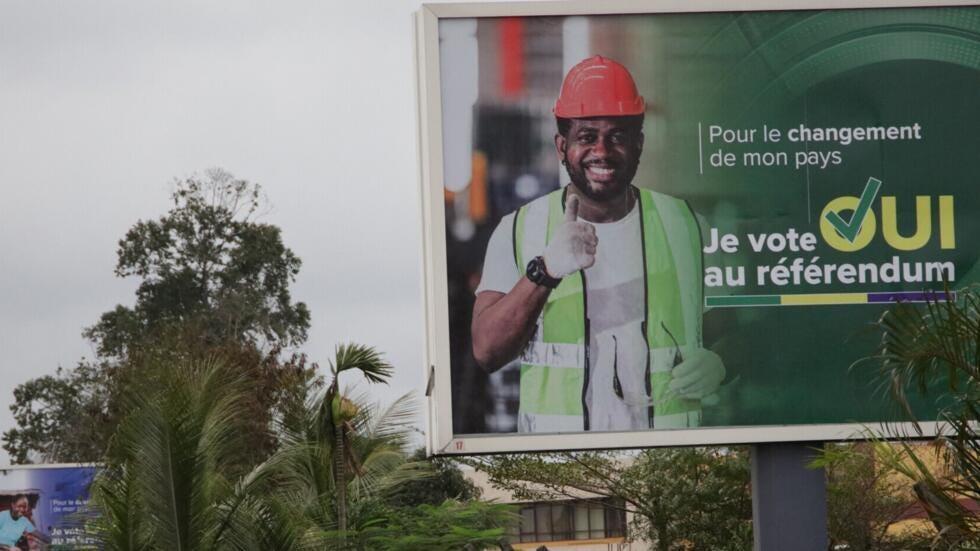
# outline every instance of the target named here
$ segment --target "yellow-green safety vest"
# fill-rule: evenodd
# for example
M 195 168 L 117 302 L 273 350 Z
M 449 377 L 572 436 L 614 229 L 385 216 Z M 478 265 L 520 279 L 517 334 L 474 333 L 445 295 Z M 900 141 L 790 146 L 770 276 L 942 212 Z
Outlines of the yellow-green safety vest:
M 650 410 L 650 428 L 673 428 L 697 425 L 700 421 L 700 402 L 672 396 L 668 391 L 672 366 L 700 346 L 703 297 L 702 240 L 696 217 L 686 201 L 645 189 L 632 188 L 640 203 L 640 223 L 645 286 L 645 313 L 643 328 L 648 344 L 646 392 L 652 403 Z M 589 383 L 589 330 L 588 303 L 584 270 L 565 277 L 547 299 L 533 336 L 521 355 L 519 425 L 521 430 L 536 432 L 575 432 L 589 429 L 589 415 L 586 394 Z M 515 261 L 521 274 L 528 260 L 540 255 L 563 221 L 565 190 L 559 189 L 520 208 L 513 218 L 513 246 Z

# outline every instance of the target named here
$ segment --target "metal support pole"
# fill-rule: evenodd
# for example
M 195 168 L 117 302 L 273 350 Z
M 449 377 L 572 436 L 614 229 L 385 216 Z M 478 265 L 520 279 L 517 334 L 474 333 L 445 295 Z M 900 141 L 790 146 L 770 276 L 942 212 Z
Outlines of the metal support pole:
M 828 527 L 825 474 L 823 469 L 809 469 L 805 466 L 814 458 L 823 446 L 822 442 L 802 443 L 770 443 L 754 445 L 752 449 L 752 492 L 754 543 L 754 551 L 826 551 L 829 543 L 827 531 Z

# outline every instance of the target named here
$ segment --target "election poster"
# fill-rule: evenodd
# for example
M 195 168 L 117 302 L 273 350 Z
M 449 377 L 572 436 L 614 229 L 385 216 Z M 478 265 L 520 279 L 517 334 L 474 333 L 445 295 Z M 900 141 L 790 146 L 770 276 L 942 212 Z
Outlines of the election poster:
M 60 551 L 93 550 L 100 549 L 84 532 L 90 486 L 97 473 L 97 467 L 81 465 L 39 465 L 35 466 L 13 466 L 0 470 L 0 548 L 15 551 Z
M 979 279 L 980 195 L 976 178 L 980 171 L 980 7 L 975 5 L 838 8 L 726 11 L 693 3 L 688 13 L 592 13 L 580 4 L 501 14 L 501 8 L 426 7 L 420 34 L 427 256 L 426 264 L 434 449 L 437 453 L 814 440 L 857 437 L 880 423 L 905 421 L 871 363 L 864 363 L 881 336 L 871 326 L 892 304 L 950 300 Z M 943 399 L 940 382 L 934 392 L 909 392 L 919 420 L 935 420 Z

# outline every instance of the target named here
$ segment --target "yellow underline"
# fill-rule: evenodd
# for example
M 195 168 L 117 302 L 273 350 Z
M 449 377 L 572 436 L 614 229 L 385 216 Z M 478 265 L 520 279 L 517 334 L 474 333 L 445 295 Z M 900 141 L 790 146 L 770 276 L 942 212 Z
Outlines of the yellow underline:
M 866 304 L 868 301 L 867 293 L 828 293 L 824 294 L 781 295 L 781 305 L 822 305 L 845 304 Z

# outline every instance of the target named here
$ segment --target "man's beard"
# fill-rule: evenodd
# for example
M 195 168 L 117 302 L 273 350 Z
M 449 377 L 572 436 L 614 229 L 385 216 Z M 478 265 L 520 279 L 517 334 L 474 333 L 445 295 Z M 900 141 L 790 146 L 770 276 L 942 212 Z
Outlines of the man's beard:
M 606 185 L 602 186 L 598 189 L 592 187 L 592 184 L 585 175 L 585 171 L 573 168 L 571 164 L 567 164 L 565 168 L 571 182 L 582 195 L 594 202 L 599 203 L 604 203 L 620 198 L 628 191 L 631 182 L 637 170 L 637 165 L 630 167 L 626 167 L 622 173 L 616 178 L 613 185 Z

